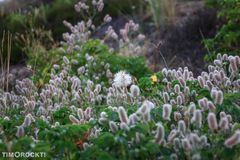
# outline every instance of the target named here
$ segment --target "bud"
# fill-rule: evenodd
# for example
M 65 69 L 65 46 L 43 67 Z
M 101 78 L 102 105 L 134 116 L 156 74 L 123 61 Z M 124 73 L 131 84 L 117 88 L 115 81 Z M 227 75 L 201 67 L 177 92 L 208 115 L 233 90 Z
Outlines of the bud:
M 170 118 L 172 110 L 172 106 L 169 104 L 164 104 L 163 107 L 163 114 L 162 115 L 163 119 L 168 120 L 170 120 Z
M 130 115 L 129 118 L 129 123 L 130 125 L 134 125 L 139 119 L 137 115 L 135 114 L 137 113 L 134 113 Z
M 223 102 L 223 92 L 221 90 L 217 91 L 216 89 L 212 89 L 211 93 L 211 97 L 213 98 L 215 104 L 220 104 L 220 106 Z
M 162 124 L 160 123 L 157 124 L 157 129 L 155 137 L 156 139 L 156 141 L 159 145 L 159 143 L 163 142 L 165 134 L 164 128 Z
M 178 96 L 177 97 L 177 105 L 181 105 L 183 103 L 183 99 L 180 95 Z
M 222 67 L 222 62 L 219 60 L 214 60 L 214 64 L 219 67 Z
M 100 115 L 101 118 L 107 118 L 108 117 L 106 112 L 101 112 Z
M 129 126 L 125 123 L 124 122 L 120 124 L 120 127 L 122 130 L 129 131 Z
M 198 76 L 198 81 L 200 86 L 203 88 L 205 85 L 206 84 L 204 78 L 202 76 Z
M 186 86 L 186 82 L 185 81 L 182 77 L 179 77 L 178 80 L 181 86 L 184 87 Z
M 199 109 L 195 110 L 192 120 L 197 127 L 200 128 L 201 128 L 202 124 L 202 115 L 201 110 L 197 110 Z
M 203 98 L 199 100 L 198 101 L 199 106 L 204 110 L 207 110 L 208 108 L 208 102 L 207 98 L 203 97 L 205 98 Z
M 16 135 L 18 138 L 24 136 L 25 132 L 25 131 L 23 127 L 24 126 L 18 126 L 17 129 L 18 127 Z
M 229 68 L 233 73 L 237 72 L 238 70 L 237 63 L 234 57 L 230 57 L 232 58 L 229 58 L 230 63 Z
M 70 63 L 69 59 L 65 56 L 63 57 L 63 61 L 65 64 L 69 64 Z
M 188 113 L 191 115 L 193 115 L 195 110 L 196 110 L 196 106 L 195 103 L 191 102 L 190 103 L 190 104 L 188 108 Z
M 132 96 L 134 97 L 138 97 L 140 94 L 140 90 L 138 86 L 136 85 L 131 85 L 130 90 Z
M 24 121 L 23 126 L 26 127 L 30 126 L 32 121 L 31 114 L 29 114 L 25 117 Z
M 174 112 L 174 120 L 177 121 L 181 119 L 182 117 L 182 116 L 180 112 Z
M 208 115 L 207 119 L 209 128 L 213 131 L 218 129 L 218 126 L 216 116 L 214 113 L 210 112 Z
M 232 117 L 229 113 L 227 116 L 228 121 L 231 122 L 232 122 Z
M 226 117 L 227 116 L 225 112 L 221 111 L 223 112 L 220 112 L 220 118 Z
M 192 150 L 192 146 L 187 138 L 183 138 L 185 139 L 182 139 L 182 145 L 184 150 L 188 151 Z
M 217 94 L 217 96 L 215 100 L 216 105 L 217 104 L 220 104 L 220 106 L 223 102 L 223 92 L 219 90 Z
M 229 128 L 229 122 L 227 118 L 228 117 L 222 117 L 220 120 L 219 125 L 220 129 L 224 131 L 228 130 Z
M 164 103 L 169 103 L 167 102 L 171 99 L 170 98 L 167 92 L 163 92 L 163 97 Z
M 212 112 L 214 112 L 216 108 L 214 104 L 210 101 L 208 101 L 207 105 L 209 110 Z
M 174 139 L 177 135 L 178 134 L 176 130 L 177 129 L 172 129 L 174 130 L 171 130 L 170 134 L 168 136 L 168 142 L 172 143 Z
M 137 113 L 144 114 L 146 111 L 147 113 L 148 107 L 146 103 L 143 103 L 141 107 L 138 109 Z
M 180 149 L 181 145 L 180 140 L 179 138 L 174 138 L 173 143 L 175 151 L 176 150 Z
M 118 131 L 118 127 L 114 121 L 110 121 L 109 124 L 110 130 L 114 133 Z
M 71 115 L 70 114 L 69 118 L 71 122 L 75 124 L 79 124 L 80 122 L 75 116 Z
M 186 125 L 184 121 L 182 120 L 181 119 L 178 123 L 178 131 L 184 133 L 185 133 L 186 129 Z
M 142 115 L 143 121 L 144 122 L 149 122 L 151 119 L 151 115 L 149 110 L 148 112 L 147 112 Z
M 102 117 L 100 118 L 99 118 L 98 122 L 102 125 L 104 125 L 107 121 L 107 119 Z
M 122 106 L 118 108 L 118 114 L 121 122 L 124 123 L 128 124 L 129 120 L 125 109 L 124 110 L 124 106 L 123 108 Z
M 211 90 L 213 86 L 212 82 L 209 80 L 208 81 L 207 79 L 206 84 L 209 90 Z
M 199 144 L 201 141 L 200 137 L 195 133 L 191 133 L 190 136 L 191 145 L 192 144 L 199 145 Z
M 4 121 L 9 121 L 11 119 L 7 116 L 5 116 L 4 119 Z
M 200 154 L 197 153 L 192 156 L 192 160 L 201 160 L 201 158 Z
M 86 142 L 84 142 L 83 145 L 83 149 L 85 150 L 89 147 L 91 146 Z
M 235 131 L 234 135 L 233 135 L 229 138 L 226 140 L 225 139 L 225 143 L 224 143 L 226 147 L 231 148 L 236 145 L 240 143 L 240 130 L 236 130 L 238 131 Z
M 80 107 L 77 111 L 77 115 L 80 120 L 83 119 L 84 119 L 84 113 L 82 109 Z
M 177 83 L 174 87 L 174 89 L 175 93 L 179 93 L 180 91 L 180 87 Z
M 170 155 L 170 160 L 178 160 L 178 158 L 177 154 L 173 153 Z
M 207 141 L 207 137 L 204 135 L 203 134 L 200 138 L 200 141 L 203 146 L 206 146 L 208 144 Z
M 111 22 L 112 18 L 107 14 L 104 18 L 104 22 L 106 23 Z

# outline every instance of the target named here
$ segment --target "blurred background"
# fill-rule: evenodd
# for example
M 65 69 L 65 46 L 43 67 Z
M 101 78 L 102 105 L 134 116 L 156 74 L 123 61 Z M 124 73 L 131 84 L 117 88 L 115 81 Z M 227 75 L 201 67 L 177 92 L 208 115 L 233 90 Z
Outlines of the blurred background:
M 105 6 L 102 13 L 98 15 L 99 19 L 95 19 L 96 23 L 101 23 L 101 19 L 104 15 L 108 14 L 112 16 L 112 21 L 108 24 L 101 26 L 92 36 L 92 38 L 99 38 L 103 37 L 105 32 L 110 24 L 117 31 L 124 27 L 125 23 L 131 19 L 140 25 L 140 30 L 146 37 L 149 44 L 143 56 L 147 59 L 148 65 L 152 70 L 157 71 L 165 67 L 174 68 L 188 66 L 196 74 L 204 70 L 207 63 L 215 57 L 217 53 L 232 52 L 230 53 L 239 54 L 239 46 L 240 34 L 239 17 L 240 8 L 237 0 L 226 1 L 222 0 L 120 0 L 104 0 Z M 8 65 L 10 70 L 17 75 L 20 79 L 34 73 L 34 68 L 29 67 L 35 62 L 32 62 L 34 56 L 44 57 L 44 61 L 39 64 L 45 65 L 46 62 L 53 63 L 51 58 L 53 54 L 57 54 L 57 48 L 59 48 L 63 33 L 69 31 L 62 23 L 65 19 L 72 24 L 79 22 L 83 17 L 74 10 L 74 4 L 78 2 L 77 0 L 0 0 L 0 21 L 1 61 L 1 66 Z

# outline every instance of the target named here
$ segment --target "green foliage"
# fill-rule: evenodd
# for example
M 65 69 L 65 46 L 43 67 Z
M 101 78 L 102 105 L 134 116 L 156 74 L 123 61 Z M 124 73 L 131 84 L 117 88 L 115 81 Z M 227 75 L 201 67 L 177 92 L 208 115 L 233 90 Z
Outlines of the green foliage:
M 55 122 L 59 122 L 62 126 L 63 125 L 70 123 L 69 116 L 71 113 L 71 109 L 70 111 L 69 107 L 61 107 L 60 109 L 53 113 L 53 118 Z
M 206 59 L 211 61 L 215 58 L 218 53 L 226 53 L 235 55 L 239 55 L 240 53 L 240 30 L 239 32 L 240 24 L 239 25 L 240 17 L 239 18 L 240 11 L 240 7 L 239 0 L 206 0 L 206 1 L 209 6 L 218 8 L 218 17 L 222 19 L 224 22 L 220 29 L 217 33 L 214 38 L 204 40 L 205 45 L 209 50 L 211 54 L 207 55 Z
M 62 57 L 63 55 L 67 56 L 70 60 L 77 60 L 78 64 L 72 66 L 72 74 L 77 74 L 77 69 L 82 66 L 83 66 L 87 63 L 86 58 L 86 54 L 93 56 L 96 60 L 96 66 L 89 68 L 90 74 L 88 75 L 90 79 L 93 79 L 94 73 L 99 73 L 103 70 L 105 70 L 104 65 L 103 67 L 102 62 L 109 64 L 111 72 L 115 73 L 121 70 L 125 70 L 126 71 L 135 77 L 138 78 L 145 76 L 151 73 L 150 69 L 147 66 L 143 57 L 126 57 L 119 55 L 115 53 L 110 53 L 108 47 L 99 40 L 98 39 L 94 40 L 91 39 L 81 46 L 81 51 L 74 51 L 71 53 L 66 55 L 61 51 L 56 49 L 49 51 L 49 58 L 46 66 L 46 59 L 43 57 L 38 60 L 39 66 L 36 71 L 36 73 L 33 77 L 33 80 L 39 84 L 41 87 L 43 83 L 48 81 L 50 77 L 50 73 L 52 65 L 56 63 L 58 64 L 62 63 Z M 107 76 L 103 76 L 99 79 L 98 83 L 103 82 L 107 84 Z

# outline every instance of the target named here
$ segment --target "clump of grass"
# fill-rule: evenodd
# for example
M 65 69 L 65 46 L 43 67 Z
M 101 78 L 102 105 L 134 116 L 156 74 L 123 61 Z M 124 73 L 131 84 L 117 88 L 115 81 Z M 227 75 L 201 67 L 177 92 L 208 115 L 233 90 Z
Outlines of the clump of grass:
M 150 8 L 156 28 L 161 29 L 159 28 L 167 25 L 170 25 L 174 23 L 176 15 L 175 10 L 176 0 L 148 0 Z

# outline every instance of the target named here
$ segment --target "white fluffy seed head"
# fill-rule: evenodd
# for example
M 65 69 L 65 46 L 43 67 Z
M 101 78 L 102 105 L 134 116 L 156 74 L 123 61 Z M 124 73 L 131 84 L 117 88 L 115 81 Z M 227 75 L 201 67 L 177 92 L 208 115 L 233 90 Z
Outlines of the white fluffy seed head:
M 163 116 L 162 114 L 163 119 L 168 120 L 170 120 L 170 118 L 172 110 L 172 105 L 168 104 L 164 104 L 163 107 Z
M 132 80 L 131 76 L 124 71 L 120 71 L 114 75 L 114 84 L 119 87 L 125 87 L 129 86 L 132 82 Z

